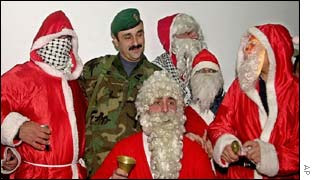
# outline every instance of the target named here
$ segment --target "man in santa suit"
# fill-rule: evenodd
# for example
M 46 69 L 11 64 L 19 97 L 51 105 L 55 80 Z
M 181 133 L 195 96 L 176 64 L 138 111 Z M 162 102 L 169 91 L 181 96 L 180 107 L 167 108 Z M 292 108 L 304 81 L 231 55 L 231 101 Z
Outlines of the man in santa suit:
M 191 132 L 197 135 L 202 136 L 206 133 L 205 131 L 213 120 L 220 104 L 223 99 L 224 95 L 223 87 L 224 83 L 223 77 L 220 68 L 217 58 L 210 52 L 206 49 L 202 49 L 195 57 L 192 64 L 192 73 L 190 81 L 190 87 L 192 91 L 192 103 L 185 108 L 185 113 L 187 120 L 185 126 L 187 132 Z
M 179 84 L 182 89 L 184 96 L 184 100 L 186 105 L 190 104 L 191 98 L 191 94 L 190 90 L 188 86 L 191 72 L 191 67 L 193 59 L 203 48 L 206 48 L 206 44 L 203 36 L 202 31 L 199 25 L 193 17 L 183 13 L 178 13 L 173 15 L 165 17 L 159 20 L 157 29 L 159 38 L 162 45 L 166 52 L 165 52 L 159 56 L 152 62 L 163 69 L 167 70 L 171 74 L 173 79 Z
M 185 108 L 185 113 L 187 120 L 185 124 L 186 131 L 186 136 L 202 145 L 206 152 L 207 152 L 213 166 L 214 167 L 212 156 L 213 150 L 212 145 L 207 135 L 207 130 L 209 125 L 213 121 L 218 108 L 223 99 L 224 95 L 223 87 L 224 83 L 223 77 L 220 68 L 217 58 L 210 52 L 206 49 L 202 49 L 195 57 L 192 64 L 192 73 L 190 81 L 190 87 L 192 91 L 192 103 Z M 217 166 L 216 165 L 216 169 L 223 173 L 223 169 Z M 213 170 L 215 173 L 216 171 L 214 168 Z
M 86 169 L 82 158 L 84 153 L 85 139 L 85 116 L 87 105 L 84 95 L 76 79 L 78 78 L 82 70 L 83 65 L 78 53 L 78 38 L 67 16 L 61 11 L 56 11 L 48 16 L 44 21 L 33 41 L 30 54 L 30 60 L 26 63 L 17 65 L 1 76 L 1 145 L 15 147 L 20 156 L 16 155 L 20 164 L 14 173 L 14 177 L 20 179 L 26 179 L 39 178 L 43 179 L 66 178 L 86 178 Z M 8 161 L 8 156 L 12 156 L 12 152 L 8 150 L 4 150 L 4 159 Z
M 288 30 L 284 26 L 277 24 L 266 24 L 249 28 L 242 40 L 238 55 L 237 68 L 237 77 L 229 88 L 213 122 L 209 126 L 208 133 L 214 146 L 213 158 L 221 167 L 228 167 L 228 178 L 299 178 L 299 95 L 299 87 L 297 79 L 292 75 L 292 64 L 291 59 L 293 52 L 293 46 L 291 37 Z M 237 141 L 241 148 L 232 147 L 233 141 Z
M 155 71 L 143 84 L 137 97 L 136 104 L 138 115 L 143 131 L 128 137 L 117 143 L 92 178 L 143 178 L 147 179 L 152 178 L 156 179 L 165 178 L 169 179 L 186 178 L 215 178 L 211 170 L 211 165 L 207 155 L 198 143 L 192 141 L 183 135 L 185 131 L 184 125 L 185 121 L 182 92 L 179 86 L 170 76 L 166 71 Z M 117 157 L 121 155 L 130 156 L 136 160 L 136 164 L 129 174 L 125 172 L 117 166 Z

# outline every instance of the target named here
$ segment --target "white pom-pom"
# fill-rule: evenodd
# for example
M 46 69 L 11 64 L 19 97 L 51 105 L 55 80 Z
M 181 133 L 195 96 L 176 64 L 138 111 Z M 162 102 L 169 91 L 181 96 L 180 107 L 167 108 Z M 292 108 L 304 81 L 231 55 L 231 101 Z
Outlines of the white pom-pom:
M 292 39 L 293 43 L 296 45 L 300 44 L 299 43 L 299 36 L 294 36 Z

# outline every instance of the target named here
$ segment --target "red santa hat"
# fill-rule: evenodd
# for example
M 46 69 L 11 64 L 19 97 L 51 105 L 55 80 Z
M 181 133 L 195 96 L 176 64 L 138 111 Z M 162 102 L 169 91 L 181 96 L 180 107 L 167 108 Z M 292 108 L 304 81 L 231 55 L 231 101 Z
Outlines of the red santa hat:
M 220 69 L 220 67 L 217 58 L 210 52 L 206 49 L 204 49 L 198 53 L 195 57 L 192 64 L 192 76 L 198 71 L 202 69 L 203 68 L 210 68 L 219 71 Z

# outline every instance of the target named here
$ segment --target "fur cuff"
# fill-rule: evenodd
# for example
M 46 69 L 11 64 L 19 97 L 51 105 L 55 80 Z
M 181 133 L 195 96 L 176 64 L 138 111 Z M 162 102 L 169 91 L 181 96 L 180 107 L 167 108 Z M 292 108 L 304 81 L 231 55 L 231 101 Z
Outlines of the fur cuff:
M 13 140 L 14 138 L 17 134 L 20 127 L 25 121 L 29 121 L 29 119 L 19 113 L 15 112 L 11 112 L 5 117 L 1 125 L 1 144 L 4 145 L 12 146 L 14 147 L 19 145 L 22 141 L 17 142 L 19 143 L 14 144 Z
M 17 152 L 15 148 L 7 147 L 6 147 L 4 151 L 4 159 L 1 159 L 1 173 L 4 174 L 10 174 L 12 173 L 20 166 L 21 162 L 21 157 L 19 153 Z M 9 148 L 13 153 L 17 159 L 18 160 L 18 164 L 17 165 L 14 169 L 10 170 L 7 170 L 3 169 L 3 163 L 7 157 L 7 152 Z
M 276 176 L 279 170 L 279 163 L 276 150 L 273 144 L 268 143 L 260 140 L 255 140 L 259 143 L 261 155 L 261 162 L 256 165 L 256 168 L 259 173 L 266 175 L 270 177 Z
M 216 163 L 222 167 L 228 167 L 228 163 L 223 163 L 221 160 L 221 156 L 225 146 L 232 143 L 235 139 L 236 140 L 241 144 L 242 144 L 239 139 L 234 136 L 235 135 L 229 134 L 223 134 L 218 138 L 216 143 L 214 147 L 213 157 Z

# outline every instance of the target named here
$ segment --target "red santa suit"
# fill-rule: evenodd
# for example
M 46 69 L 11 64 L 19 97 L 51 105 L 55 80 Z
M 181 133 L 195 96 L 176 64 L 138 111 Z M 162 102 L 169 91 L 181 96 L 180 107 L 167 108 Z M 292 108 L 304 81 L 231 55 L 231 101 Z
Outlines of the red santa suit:
M 152 179 L 152 177 L 149 163 L 150 157 L 148 149 L 148 145 L 146 140 L 147 136 L 142 132 L 140 132 L 133 135 L 118 142 L 109 154 L 104 161 L 101 166 L 92 177 L 93 179 L 104 178 L 108 178 L 112 176 L 114 172 L 118 167 L 117 156 L 122 155 L 126 155 L 132 157 L 136 160 L 136 164 L 129 174 L 128 178 L 134 179 L 138 178 L 147 179 Z M 181 160 L 182 168 L 179 173 L 179 178 L 213 178 L 214 176 L 211 171 L 210 162 L 207 155 L 197 142 L 192 142 L 189 138 L 184 137 L 183 142 L 183 157 Z
M 69 20 L 62 11 L 58 11 L 51 14 L 46 18 L 34 39 L 30 54 L 30 61 L 16 66 L 4 74 L 1 78 L 1 144 L 16 147 L 21 156 L 21 164 L 15 173 L 15 178 L 23 179 L 36 178 L 48 179 L 49 178 L 86 178 L 86 170 L 82 158 L 84 153 L 85 139 L 85 116 L 87 104 L 82 92 L 76 79 L 78 78 L 82 70 L 82 62 L 78 55 L 78 39 Z M 36 51 L 52 40 L 64 35 L 72 36 L 71 60 L 73 65 L 70 73 L 64 74 L 45 63 L 41 57 Z M 39 124 L 43 124 L 48 125 L 51 131 L 50 140 L 50 151 L 41 151 L 37 150 L 28 144 L 14 139 L 18 132 L 19 128 L 24 121 L 33 121 Z
M 199 105 L 195 103 L 191 103 L 190 105 L 185 108 L 185 114 L 187 119 L 185 125 L 186 130 L 187 132 L 191 132 L 198 135 L 202 137 L 204 133 L 205 130 L 208 129 L 209 124 L 214 120 L 214 115 L 209 106 L 209 109 L 205 110 L 205 112 L 201 112 Z M 217 58 L 210 52 L 206 49 L 204 49 L 198 53 L 195 57 L 192 64 L 192 76 L 198 71 L 204 68 L 210 68 L 217 71 L 220 71 L 220 67 Z
M 253 27 L 248 30 L 248 33 L 256 37 L 263 45 L 266 49 L 269 61 L 269 71 L 266 83 L 266 87 L 267 101 L 269 109 L 268 116 L 264 108 L 258 92 L 259 88 L 259 83 L 255 88 L 250 91 L 245 92 L 241 90 L 238 79 L 234 80 L 227 93 L 216 115 L 216 117 L 209 127 L 208 133 L 214 146 L 214 159 L 221 167 L 228 167 L 228 164 L 221 161 L 221 155 L 225 146 L 235 140 L 239 141 L 242 144 L 250 140 L 254 140 L 259 143 L 261 154 L 261 162 L 256 165 L 256 169 L 254 170 L 240 166 L 230 166 L 228 172 L 229 178 L 299 178 L 299 86 L 296 78 L 293 77 L 291 59 L 293 52 L 293 46 L 290 35 L 287 29 L 281 25 L 271 24 L 267 24 L 261 26 Z M 241 46 L 239 53 L 238 64 L 245 59 Z
M 187 121 L 186 119 L 185 126 L 186 132 L 191 132 L 202 137 L 210 124 L 214 119 L 215 115 L 214 114 L 210 109 L 210 107 L 203 112 L 201 112 L 200 106 L 196 103 L 191 103 L 190 105 L 185 108 L 185 114 Z M 210 68 L 217 71 L 220 71 L 220 67 L 217 58 L 210 52 L 206 49 L 204 49 L 198 53 L 195 57 L 192 64 L 192 76 L 198 71 L 204 68 Z M 211 163 L 213 172 L 215 173 L 217 178 L 221 177 L 225 176 L 219 172 L 221 171 L 215 171 L 215 166 L 213 162 L 213 159 L 211 159 Z
M 200 136 L 201 138 L 203 135 L 205 130 L 207 130 L 210 124 L 214 119 L 214 115 L 210 109 L 207 111 L 203 113 L 200 112 L 200 109 L 198 105 L 196 104 L 191 104 L 185 108 L 185 115 L 187 119 L 185 124 L 185 128 L 187 132 L 191 132 Z

